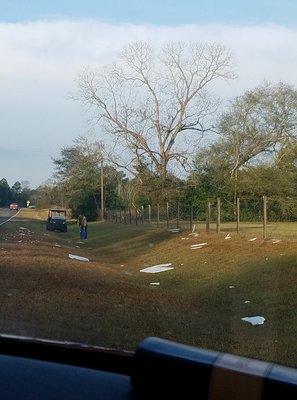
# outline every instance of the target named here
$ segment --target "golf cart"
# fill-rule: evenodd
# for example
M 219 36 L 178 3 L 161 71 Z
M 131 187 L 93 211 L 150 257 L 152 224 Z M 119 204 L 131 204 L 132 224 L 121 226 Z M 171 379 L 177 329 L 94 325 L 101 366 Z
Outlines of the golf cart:
M 46 224 L 46 229 L 50 231 L 54 231 L 56 230 L 62 232 L 67 232 L 67 231 L 66 210 L 58 209 L 49 209 L 48 216 Z

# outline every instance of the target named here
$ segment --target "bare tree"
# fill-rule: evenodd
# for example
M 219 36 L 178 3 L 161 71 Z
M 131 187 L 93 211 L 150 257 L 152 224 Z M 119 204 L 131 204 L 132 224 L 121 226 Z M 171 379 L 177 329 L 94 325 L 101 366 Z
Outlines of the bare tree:
M 297 90 L 286 83 L 273 84 L 266 83 L 235 98 L 226 112 L 220 118 L 218 126 L 219 137 L 217 141 L 207 148 L 199 152 L 196 158 L 196 166 L 200 169 L 211 169 L 223 177 L 222 181 L 228 182 L 228 176 L 224 176 L 225 172 L 230 175 L 234 191 L 234 201 L 236 201 L 238 184 L 238 172 L 241 168 L 249 166 L 253 162 L 259 161 L 261 155 L 281 154 L 285 157 L 289 148 L 296 146 L 297 110 Z M 279 152 L 283 147 L 287 152 Z
M 117 63 L 111 67 L 98 70 L 85 69 L 78 78 L 79 98 L 94 111 L 97 122 L 101 122 L 105 131 L 113 136 L 112 158 L 115 163 L 133 172 L 144 166 L 165 179 L 170 165 L 176 163 L 185 166 L 190 150 L 195 147 L 193 133 L 200 135 L 211 128 L 210 117 L 217 109 L 217 102 L 210 94 L 208 89 L 214 81 L 233 78 L 231 69 L 232 59 L 228 50 L 219 44 L 179 43 L 168 43 L 158 52 L 147 43 L 136 42 L 123 49 Z M 119 155 L 125 150 L 125 158 Z
M 221 138 L 217 144 L 220 149 L 221 153 L 229 162 L 231 176 L 236 175 L 237 171 L 260 154 L 274 151 L 282 146 L 287 146 L 291 143 L 296 143 L 297 111 L 297 93 L 296 89 L 287 84 L 281 83 L 274 85 L 267 83 L 249 91 L 238 97 L 231 103 L 229 110 L 222 115 L 219 126 Z

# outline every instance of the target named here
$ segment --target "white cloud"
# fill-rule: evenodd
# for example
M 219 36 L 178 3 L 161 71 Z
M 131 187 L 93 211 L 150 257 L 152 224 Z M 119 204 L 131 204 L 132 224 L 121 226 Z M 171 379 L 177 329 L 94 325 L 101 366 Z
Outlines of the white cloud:
M 235 70 L 238 76 L 235 81 L 217 86 L 217 91 L 226 98 L 243 91 L 260 83 L 265 79 L 273 81 L 283 80 L 297 86 L 297 29 L 273 25 L 257 26 L 193 25 L 171 27 L 147 25 L 121 24 L 117 25 L 93 20 L 63 20 L 20 23 L 0 23 L 0 78 L 1 88 L 0 93 L 1 125 L 7 146 L 12 146 L 25 135 L 27 146 L 48 148 L 50 152 L 59 149 L 61 145 L 68 143 L 77 135 L 83 133 L 86 117 L 77 105 L 66 99 L 68 94 L 73 90 L 75 77 L 84 65 L 104 65 L 112 62 L 118 52 L 126 43 L 137 40 L 147 40 L 157 45 L 169 40 L 194 41 L 213 41 L 222 43 L 232 50 L 235 61 Z
M 1 57 L 0 72 L 2 76 L 7 78 L 28 79 L 36 78 L 51 82 L 71 81 L 82 65 L 107 64 L 112 60 L 119 49 L 128 42 L 136 40 L 148 40 L 157 45 L 168 40 L 182 40 L 215 41 L 220 42 L 231 48 L 235 57 L 239 77 L 238 81 L 243 89 L 252 83 L 257 83 L 265 77 L 274 80 L 285 79 L 294 83 L 297 60 L 297 30 L 274 25 L 258 26 L 235 27 L 222 25 L 190 25 L 174 27 L 124 24 L 118 25 L 110 24 L 92 20 L 72 21 L 43 21 L 37 22 L 0 24 L 0 51 Z

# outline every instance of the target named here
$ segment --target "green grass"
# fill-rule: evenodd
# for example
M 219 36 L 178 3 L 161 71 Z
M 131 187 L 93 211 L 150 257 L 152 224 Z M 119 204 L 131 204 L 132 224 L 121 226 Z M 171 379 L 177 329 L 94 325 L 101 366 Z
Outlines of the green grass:
M 112 347 L 134 349 L 139 341 L 147 336 L 155 335 L 201 347 L 234 353 L 296 366 L 297 358 L 296 329 L 297 325 L 296 294 L 297 243 L 294 234 L 297 224 L 292 223 L 271 225 L 271 237 L 284 238 L 277 244 L 260 239 L 261 227 L 254 224 L 242 224 L 243 230 L 240 235 L 235 235 L 231 225 L 224 225 L 222 235 L 200 233 L 199 237 L 188 237 L 188 230 L 177 235 L 155 227 L 103 223 L 89 223 L 89 238 L 84 245 L 79 243 L 78 227 L 70 223 L 68 233 L 45 232 L 43 221 L 32 219 L 33 214 L 23 214 L 22 218 L 10 223 L 6 230 L 12 234 L 20 225 L 30 228 L 41 241 L 35 246 L 15 245 L 12 238 L 9 243 L 0 244 L 13 251 L 2 257 L 0 263 L 1 329 L 12 333 L 31 334 L 57 339 L 73 340 Z M 175 270 L 153 275 L 140 273 L 140 267 L 171 261 Z M 266 317 L 264 325 L 254 327 L 242 321 L 241 317 L 259 315 Z M 84 264 L 68 260 L 68 252 L 88 256 L 91 262 Z M 204 249 L 190 251 L 190 243 L 208 242 Z M 14 288 L 17 294 L 8 298 L 2 294 Z M 226 231 L 233 233 L 231 240 L 224 240 Z M 150 287 L 149 282 L 161 282 L 159 287 Z M 247 240 L 252 236 L 259 237 L 254 243 Z M 54 243 L 58 243 L 63 247 L 55 248 Z

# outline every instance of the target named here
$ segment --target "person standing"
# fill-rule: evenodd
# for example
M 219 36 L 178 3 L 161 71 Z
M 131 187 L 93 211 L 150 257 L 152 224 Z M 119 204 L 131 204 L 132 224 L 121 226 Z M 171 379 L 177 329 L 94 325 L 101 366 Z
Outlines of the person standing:
M 87 239 L 88 235 L 88 229 L 87 220 L 85 216 L 83 215 L 82 221 L 83 233 L 83 239 Z
M 78 224 L 80 232 L 80 239 L 82 240 L 87 239 L 88 234 L 87 229 L 87 220 L 85 216 L 83 215 L 79 215 L 78 220 Z

